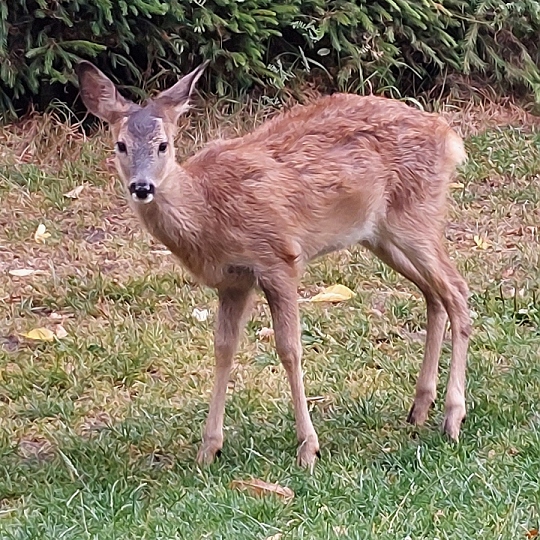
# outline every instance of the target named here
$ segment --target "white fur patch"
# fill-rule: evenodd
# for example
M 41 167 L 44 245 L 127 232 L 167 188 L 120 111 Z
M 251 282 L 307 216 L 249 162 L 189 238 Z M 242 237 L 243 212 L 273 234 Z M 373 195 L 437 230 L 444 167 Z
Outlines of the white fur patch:
M 141 199 L 137 197 L 136 193 L 132 193 L 132 198 L 136 203 L 140 203 L 145 204 L 152 202 L 154 198 L 154 195 L 149 193 L 145 199 Z

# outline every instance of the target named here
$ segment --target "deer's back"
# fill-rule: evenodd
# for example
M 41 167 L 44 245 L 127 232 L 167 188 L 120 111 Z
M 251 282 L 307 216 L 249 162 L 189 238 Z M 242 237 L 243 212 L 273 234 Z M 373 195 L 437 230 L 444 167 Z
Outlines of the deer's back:
M 242 243 L 242 250 L 249 242 L 262 244 L 256 249 L 273 251 L 267 244 L 277 246 L 292 258 L 300 256 L 309 259 L 321 253 L 358 242 L 369 241 L 382 221 L 388 221 L 388 215 L 410 214 L 421 206 L 432 224 L 443 211 L 448 179 L 462 157 L 463 151 L 460 139 L 439 116 L 423 112 L 393 100 L 336 93 L 304 106 L 297 106 L 267 122 L 243 138 L 213 142 L 185 163 L 186 170 L 199 180 L 205 192 L 209 212 L 214 212 L 216 229 L 213 233 L 230 234 L 230 246 L 235 240 Z

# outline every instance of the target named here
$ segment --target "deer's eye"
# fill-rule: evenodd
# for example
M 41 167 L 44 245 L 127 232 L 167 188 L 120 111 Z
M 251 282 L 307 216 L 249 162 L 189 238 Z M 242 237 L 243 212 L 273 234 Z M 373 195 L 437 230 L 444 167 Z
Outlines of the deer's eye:
M 163 142 L 159 144 L 158 150 L 161 154 L 162 153 L 166 151 L 168 147 L 168 143 L 167 142 Z
M 116 145 L 118 152 L 123 153 L 127 153 L 127 148 L 125 143 L 120 141 L 116 143 Z

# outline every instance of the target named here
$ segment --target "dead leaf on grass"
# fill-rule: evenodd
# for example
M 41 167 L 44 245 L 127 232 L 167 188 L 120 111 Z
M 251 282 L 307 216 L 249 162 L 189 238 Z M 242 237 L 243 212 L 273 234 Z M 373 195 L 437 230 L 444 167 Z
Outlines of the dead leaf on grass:
M 199 322 L 203 322 L 207 320 L 208 318 L 209 313 L 208 309 L 204 309 L 194 308 L 192 314 L 193 317 Z
M 10 269 L 9 274 L 16 277 L 26 277 L 35 273 L 36 273 L 36 270 L 28 268 L 23 268 L 21 269 L 17 269 L 11 270 Z
M 46 461 L 50 461 L 54 456 L 55 452 L 51 443 L 45 439 L 39 437 L 35 438 L 23 438 L 19 441 L 18 450 L 19 455 L 26 461 L 37 461 L 41 462 Z
M 32 340 L 39 341 L 53 341 L 55 336 L 54 332 L 46 328 L 41 327 L 33 329 L 26 333 L 21 333 L 22 336 Z
M 537 538 L 539 535 L 540 534 L 538 529 L 535 528 L 530 530 L 526 533 L 526 538 L 531 539 Z
M 257 331 L 257 336 L 261 339 L 268 339 L 274 335 L 274 330 L 271 328 L 267 327 L 263 327 Z
M 473 239 L 475 243 L 475 248 L 483 250 L 487 250 L 491 245 L 491 243 L 486 239 L 478 235 L 474 235 Z
M 46 228 L 44 224 L 39 224 L 34 234 L 34 240 L 37 242 L 42 243 L 46 242 L 44 241 L 51 236 L 49 232 L 46 231 Z
M 69 334 L 61 324 L 58 324 L 55 329 L 55 333 L 58 338 L 60 339 L 64 338 Z
M 294 493 L 290 488 L 275 484 L 268 483 L 262 480 L 255 479 L 245 481 L 241 480 L 235 480 L 231 482 L 230 487 L 233 489 L 237 489 L 241 491 L 246 491 L 254 496 L 260 496 L 275 495 L 286 501 L 292 500 L 294 497 Z
M 16 335 L 8 335 L 6 336 L 1 336 L 0 339 L 0 343 L 2 343 L 4 349 L 9 352 L 13 352 L 17 350 L 19 347 L 20 342 Z
M 308 302 L 340 302 L 348 300 L 355 296 L 354 292 L 346 286 L 338 284 L 339 285 L 333 285 L 326 288 L 321 292 L 310 298 L 305 299 L 301 299 L 301 301 Z
M 515 268 L 511 267 L 509 267 L 502 271 L 502 275 L 501 273 L 502 278 L 506 279 L 514 275 L 515 271 Z
M 64 194 L 64 198 L 65 197 L 73 199 L 78 199 L 85 187 L 85 185 L 84 184 L 74 188 L 74 189 Z

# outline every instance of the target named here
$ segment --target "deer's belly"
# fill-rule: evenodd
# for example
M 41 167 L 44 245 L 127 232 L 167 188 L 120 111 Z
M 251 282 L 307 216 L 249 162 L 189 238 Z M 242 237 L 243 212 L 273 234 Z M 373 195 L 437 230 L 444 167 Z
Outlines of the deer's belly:
M 376 236 L 376 229 L 374 220 L 368 220 L 349 228 L 335 233 L 326 233 L 322 230 L 318 239 L 314 238 L 311 244 L 308 248 L 308 258 L 311 259 L 358 244 L 367 243 L 374 243 Z

